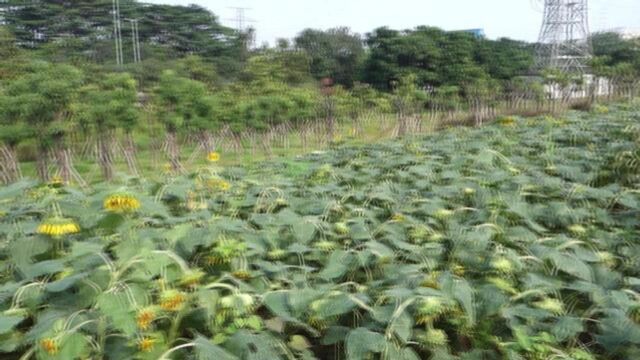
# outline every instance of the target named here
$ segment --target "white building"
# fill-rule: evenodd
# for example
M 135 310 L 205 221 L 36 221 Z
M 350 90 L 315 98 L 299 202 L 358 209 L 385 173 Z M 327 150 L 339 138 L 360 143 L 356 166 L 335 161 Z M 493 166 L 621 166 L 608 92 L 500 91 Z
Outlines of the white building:
M 544 87 L 545 93 L 554 99 L 580 99 L 587 98 L 590 96 L 605 96 L 611 93 L 611 83 L 608 78 L 599 77 L 589 74 L 585 74 L 581 84 L 574 84 L 564 88 L 556 83 L 545 84 Z
M 608 30 L 607 32 L 612 32 L 618 34 L 623 39 L 628 40 L 640 38 L 640 28 L 635 28 L 625 27 L 623 28 L 616 28 Z

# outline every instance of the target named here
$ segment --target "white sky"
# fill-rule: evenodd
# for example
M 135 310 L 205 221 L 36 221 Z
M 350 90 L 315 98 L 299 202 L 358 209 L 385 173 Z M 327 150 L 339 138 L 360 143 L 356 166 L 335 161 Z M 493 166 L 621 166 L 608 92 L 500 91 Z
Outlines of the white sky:
M 305 28 L 325 29 L 338 26 L 346 26 L 359 33 L 364 34 L 380 26 L 387 26 L 394 29 L 406 29 L 421 25 L 437 26 L 447 30 L 478 28 L 483 28 L 489 38 L 508 37 L 521 40 L 536 41 L 542 19 L 541 4 L 543 0 L 349 0 L 141 0 L 145 2 L 187 5 L 193 3 L 210 9 L 219 17 L 223 24 L 234 27 L 236 12 L 230 7 L 247 7 L 246 17 L 257 22 L 248 24 L 257 29 L 257 45 L 267 41 L 272 45 L 277 38 L 291 38 Z M 590 0 L 590 18 L 592 31 L 622 27 L 640 28 L 640 0 Z

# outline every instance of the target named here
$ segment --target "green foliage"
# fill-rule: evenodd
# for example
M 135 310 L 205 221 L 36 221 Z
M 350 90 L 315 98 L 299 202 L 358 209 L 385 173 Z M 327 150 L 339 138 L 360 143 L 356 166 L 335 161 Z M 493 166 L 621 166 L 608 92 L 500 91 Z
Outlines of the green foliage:
M 617 33 L 595 33 L 591 38 L 591 42 L 593 47 L 594 57 L 591 65 L 595 73 L 599 75 L 620 79 L 629 78 L 635 78 L 640 72 L 640 51 L 638 39 L 625 40 Z
M 200 56 L 194 55 L 190 55 L 177 61 L 177 70 L 181 75 L 206 84 L 210 87 L 213 87 L 219 84 L 220 78 L 215 64 Z
M 494 41 L 484 39 L 480 40 L 475 51 L 476 61 L 484 68 L 491 78 L 501 80 L 510 80 L 527 73 L 534 66 L 534 61 L 532 45 L 527 43 L 517 41 L 505 38 Z
M 523 43 L 506 39 L 494 41 L 480 38 L 466 32 L 445 32 L 437 28 L 419 27 L 413 30 L 399 31 L 382 28 L 377 29 L 367 37 L 367 44 L 371 50 L 366 60 L 364 75 L 365 81 L 380 89 L 393 89 L 392 83 L 408 73 L 415 75 L 418 86 L 461 86 L 474 82 L 479 79 L 491 78 L 501 80 L 508 80 L 527 71 L 533 63 L 533 49 Z
M 305 52 L 311 58 L 311 73 L 317 80 L 328 77 L 332 78 L 336 83 L 347 87 L 351 87 L 359 77 L 361 69 L 365 56 L 365 52 L 362 40 L 358 34 L 354 34 L 347 28 L 337 28 L 324 31 L 309 29 L 303 30 L 295 39 L 295 46 Z
M 137 92 L 136 81 L 127 73 L 117 73 L 115 74 L 108 74 L 102 79 L 95 81 L 81 89 L 80 101 L 77 107 L 78 117 L 81 127 L 87 129 L 93 127 L 97 134 L 107 130 L 122 129 L 130 133 L 136 126 L 139 114 L 136 107 L 137 103 Z
M 392 101 L 397 113 L 402 114 L 413 114 L 421 111 L 424 106 L 424 103 L 426 99 L 426 93 L 417 87 L 416 82 L 417 77 L 414 75 L 408 75 L 393 84 L 393 92 Z
M 269 87 L 271 83 L 281 83 L 293 85 L 297 85 L 309 81 L 309 58 L 305 53 L 290 49 L 278 49 L 277 51 L 269 50 L 265 50 L 251 57 L 248 61 L 241 75 L 240 79 L 254 87 Z
M 287 122 L 293 123 L 311 118 L 315 113 L 315 104 L 314 93 L 300 89 L 301 90 L 290 90 L 287 94 L 267 95 L 259 96 L 252 99 L 241 102 L 237 108 L 236 121 L 232 124 L 236 125 L 235 129 L 251 128 L 261 130 L 265 130 L 271 127 Z
M 192 175 L 169 178 L 159 183 L 140 181 L 114 185 L 100 184 L 86 192 L 60 185 L 39 185 L 26 181 L 0 188 L 0 352 L 8 359 L 27 354 L 38 359 L 119 358 L 284 359 L 298 358 L 395 359 L 544 359 L 555 356 L 570 359 L 634 359 L 640 342 L 640 266 L 638 262 L 640 219 L 637 162 L 625 155 L 638 149 L 638 106 L 611 107 L 608 113 L 570 113 L 566 118 L 514 118 L 476 129 L 454 128 L 407 143 L 396 141 L 358 147 L 342 147 L 292 160 L 302 173 L 290 178 L 275 161 L 241 172 L 212 165 Z M 80 232 L 47 236 L 38 225 L 55 217 L 79 225 Z M 141 205 L 119 210 L 117 201 L 104 208 L 104 199 L 113 194 L 131 194 Z M 184 84 L 193 81 L 164 73 L 165 78 Z M 215 186 L 223 179 L 231 185 L 223 191 Z
M 211 117 L 212 111 L 212 103 L 208 95 L 206 85 L 198 81 L 183 77 L 171 70 L 167 70 L 161 75 L 158 87 L 156 89 L 155 99 L 157 103 L 158 112 L 157 114 L 160 120 L 167 130 L 174 133 L 183 129 L 190 131 L 194 131 L 212 129 L 217 125 L 216 121 Z
M 30 128 L 29 133 L 33 134 L 42 145 L 53 138 L 63 137 L 69 129 L 69 123 L 64 121 L 68 114 L 82 80 L 82 73 L 72 66 L 61 64 L 53 64 L 41 62 L 35 62 L 30 65 L 27 73 L 7 85 L 4 100 L 5 109 L 3 113 L 15 123 L 22 123 Z
M 61 56 L 69 61 L 69 56 L 101 62 L 114 59 L 112 36 L 112 0 L 83 0 L 68 2 L 49 0 L 41 0 L 27 3 L 17 0 L 10 0 L 2 3 L 3 14 L 9 27 L 13 32 L 21 46 L 36 49 L 48 47 L 49 55 Z M 145 4 L 132 0 L 122 0 L 120 4 L 121 19 L 139 18 L 139 35 L 145 58 L 149 47 L 156 47 L 178 56 L 193 54 L 205 56 L 221 64 L 225 64 L 227 58 L 237 58 L 242 48 L 242 43 L 234 31 L 221 25 L 213 14 L 204 8 L 195 5 L 185 6 L 177 6 L 153 4 Z M 123 47 L 126 56 L 130 56 L 131 40 L 127 24 L 123 22 Z

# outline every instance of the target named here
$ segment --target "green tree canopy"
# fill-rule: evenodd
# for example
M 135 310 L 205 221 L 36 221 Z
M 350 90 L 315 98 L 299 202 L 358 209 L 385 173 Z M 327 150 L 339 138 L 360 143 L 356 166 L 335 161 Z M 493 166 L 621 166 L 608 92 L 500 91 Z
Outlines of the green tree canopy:
M 310 29 L 303 30 L 295 39 L 295 44 L 297 48 L 301 49 L 307 53 L 311 59 L 311 72 L 316 79 L 320 79 L 326 77 L 330 77 L 334 79 L 336 83 L 349 87 L 358 79 L 365 56 L 363 42 L 359 35 L 353 33 L 347 28 L 336 28 L 325 31 Z
M 629 78 L 637 76 L 640 72 L 640 39 L 623 39 L 618 33 L 598 33 L 593 35 L 591 39 L 594 55 L 591 65 L 596 74 L 609 77 L 624 78 Z
M 210 98 L 207 92 L 207 88 L 204 83 L 181 76 L 175 72 L 169 70 L 164 72 L 161 76 L 159 84 L 156 90 L 156 96 L 159 118 L 169 132 L 176 132 L 181 129 L 197 130 L 212 129 L 215 125 L 214 119 L 211 116 L 212 111 Z
M 8 0 L 0 4 L 0 9 L 4 11 L 6 23 L 16 36 L 18 45 L 30 48 L 39 48 L 48 44 L 65 44 L 65 51 L 101 62 L 114 60 L 112 43 L 113 35 L 112 0 L 80 0 L 70 1 L 48 0 L 38 0 L 26 2 L 21 0 Z M 143 3 L 133 0 L 120 0 L 120 11 L 122 22 L 123 45 L 125 58 L 131 57 L 131 29 L 129 23 L 123 19 L 139 19 L 139 37 L 143 47 L 161 47 L 179 56 L 190 54 L 202 55 L 224 63 L 228 57 L 237 58 L 242 50 L 243 43 L 236 32 L 229 28 L 222 26 L 214 15 L 204 8 L 194 5 L 184 6 L 149 4 Z
M 88 85 L 82 89 L 81 100 L 79 106 L 79 119 L 83 128 L 94 127 L 95 131 L 99 133 L 106 130 L 113 130 L 119 128 L 130 132 L 136 125 L 138 117 L 137 100 L 137 92 L 136 81 L 128 73 L 112 73 L 106 75 L 101 79 L 94 83 Z
M 18 121 L 23 121 L 30 126 L 39 140 L 44 141 L 50 137 L 64 135 L 65 129 L 68 125 L 64 120 L 68 118 L 70 106 L 74 99 L 83 77 L 81 72 L 72 66 L 63 64 L 56 64 L 37 62 L 30 65 L 29 72 L 7 85 L 6 93 L 9 98 L 8 108 L 9 116 L 13 116 Z
M 444 86 L 456 86 L 461 88 L 466 84 L 474 83 L 478 79 L 490 77 L 501 80 L 507 80 L 527 72 L 533 62 L 533 50 L 524 43 L 506 39 L 496 41 L 485 39 L 464 31 L 448 32 L 435 28 L 422 26 L 412 30 L 399 31 L 386 28 L 380 28 L 367 35 L 367 44 L 370 50 L 364 69 L 364 80 L 379 89 L 391 90 L 392 84 L 408 74 L 413 74 L 419 86 L 439 87 Z

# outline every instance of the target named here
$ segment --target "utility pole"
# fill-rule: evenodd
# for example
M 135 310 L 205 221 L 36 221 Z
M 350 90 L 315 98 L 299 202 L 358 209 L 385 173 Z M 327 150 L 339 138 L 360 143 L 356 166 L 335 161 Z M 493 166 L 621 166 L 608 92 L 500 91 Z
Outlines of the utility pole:
M 124 19 L 131 23 L 131 31 L 132 39 L 133 53 L 134 63 L 139 63 L 141 60 L 141 55 L 139 37 L 138 24 L 139 26 L 139 19 Z
M 123 60 L 122 39 L 121 30 L 120 7 L 120 0 L 112 0 L 112 5 L 114 28 L 114 36 L 116 55 L 116 64 L 119 66 L 123 65 L 124 61 Z
M 539 37 L 537 52 L 537 69 L 541 70 L 549 68 L 556 69 L 566 73 L 583 74 L 587 72 L 588 61 L 591 57 L 591 51 L 588 15 L 588 0 L 544 0 L 544 18 Z

